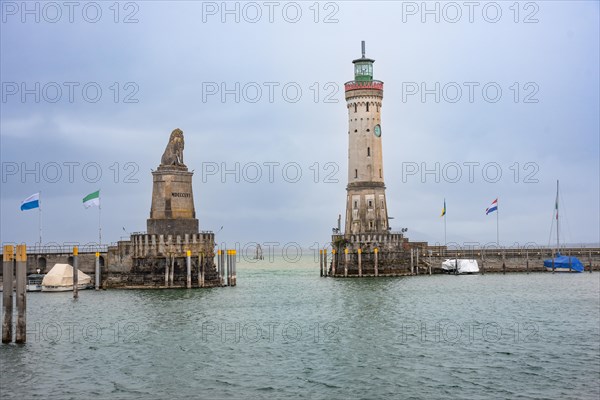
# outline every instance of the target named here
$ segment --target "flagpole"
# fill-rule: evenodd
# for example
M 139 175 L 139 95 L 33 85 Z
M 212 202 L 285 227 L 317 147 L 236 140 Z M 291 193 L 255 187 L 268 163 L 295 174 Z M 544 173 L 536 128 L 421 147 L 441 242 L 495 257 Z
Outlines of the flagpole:
M 499 202 L 497 199 L 497 205 L 496 203 L 497 210 L 496 208 L 497 220 L 497 244 L 498 248 L 500 247 L 499 244 Z
M 444 197 L 444 203 L 441 216 L 444 218 L 444 246 L 448 245 L 447 244 L 446 225 L 446 212 L 447 214 L 446 206 L 446 202 Z
M 41 252 L 42 242 L 42 215 L 41 196 L 41 190 L 39 193 L 39 201 L 38 199 L 39 205 L 39 218 L 38 222 L 39 230 L 39 242 L 40 250 Z
M 99 245 L 100 247 L 102 238 L 101 231 L 101 204 L 100 191 L 99 193 L 98 202 L 99 200 L 98 209 L 98 219 L 99 237 Z
M 446 227 L 446 212 L 444 215 L 444 246 L 448 245 L 447 244 Z
M 559 182 L 557 179 L 557 190 L 555 208 L 556 206 L 556 216 L 557 236 L 557 252 L 559 252 L 560 251 L 559 246 L 559 213 L 558 215 L 559 209 Z

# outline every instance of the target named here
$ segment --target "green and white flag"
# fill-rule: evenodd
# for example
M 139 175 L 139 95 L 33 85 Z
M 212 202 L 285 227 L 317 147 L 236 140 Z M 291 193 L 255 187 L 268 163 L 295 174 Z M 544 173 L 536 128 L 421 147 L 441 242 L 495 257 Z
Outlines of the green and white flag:
M 89 194 L 83 198 L 83 204 L 86 209 L 91 207 L 94 206 L 100 206 L 100 192 L 99 190 L 97 191 Z

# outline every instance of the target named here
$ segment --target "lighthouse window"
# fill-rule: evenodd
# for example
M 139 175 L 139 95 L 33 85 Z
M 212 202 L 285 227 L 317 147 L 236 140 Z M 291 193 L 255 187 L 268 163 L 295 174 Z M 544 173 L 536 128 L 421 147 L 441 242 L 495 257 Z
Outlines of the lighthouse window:
M 358 207 L 358 201 L 355 200 L 354 203 L 354 209 L 357 209 Z
M 357 130 L 356 128 L 354 132 L 355 132 L 356 134 Z
M 369 109 L 369 103 L 366 103 L 366 110 L 368 113 Z
M 367 150 L 367 156 L 370 156 L 370 147 L 368 147 Z
M 354 104 L 355 108 L 355 112 L 354 110 L 355 114 L 357 111 L 357 104 Z
M 368 202 L 368 207 L 371 208 L 372 208 L 372 202 L 370 199 Z
M 355 170 L 355 178 L 359 177 L 358 176 L 358 173 L 356 168 Z
M 382 177 L 382 171 L 383 170 L 379 169 L 379 175 L 381 179 Z

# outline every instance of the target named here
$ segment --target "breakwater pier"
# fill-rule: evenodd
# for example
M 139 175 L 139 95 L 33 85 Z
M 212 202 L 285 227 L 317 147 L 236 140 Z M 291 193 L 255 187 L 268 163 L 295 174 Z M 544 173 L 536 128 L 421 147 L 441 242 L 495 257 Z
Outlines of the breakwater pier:
M 423 242 L 410 242 L 406 241 L 403 246 L 393 248 L 389 250 L 374 243 L 369 246 L 361 246 L 335 247 L 330 250 L 321 250 L 319 258 L 321 276 L 341 277 L 355 277 L 406 276 L 424 274 L 436 274 L 445 273 L 441 266 L 444 261 L 450 259 L 463 259 L 476 260 L 479 266 L 480 273 L 546 272 L 543 261 L 556 256 L 556 250 L 546 247 L 514 248 L 498 248 L 449 249 L 444 246 L 430 246 Z M 561 255 L 577 257 L 584 265 L 586 273 L 600 269 L 600 248 L 569 247 L 560 249 Z M 350 238 L 349 243 L 353 243 Z

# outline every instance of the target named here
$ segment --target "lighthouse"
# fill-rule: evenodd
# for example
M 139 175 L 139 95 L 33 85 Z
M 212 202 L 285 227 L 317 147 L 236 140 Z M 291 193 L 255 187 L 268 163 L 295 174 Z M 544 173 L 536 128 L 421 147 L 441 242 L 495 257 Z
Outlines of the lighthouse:
M 431 254 L 432 248 L 425 242 L 410 242 L 405 235 L 407 228 L 403 228 L 398 232 L 393 232 L 389 226 L 388 210 L 385 189 L 382 147 L 383 133 L 381 115 L 383 96 L 383 82 L 373 79 L 373 65 L 375 60 L 365 57 L 365 42 L 362 41 L 362 57 L 352 61 L 354 66 L 354 80 L 345 83 L 345 95 L 348 117 L 348 183 L 346 189 L 346 211 L 344 232 L 341 232 L 341 215 L 331 237 L 331 262 L 328 266 L 327 250 L 323 252 L 321 258 L 321 275 L 334 277 L 401 276 L 419 273 L 419 269 L 428 268 L 431 272 L 431 265 L 423 261 L 424 254 Z
M 347 103 L 348 117 L 348 175 L 345 229 L 345 235 L 372 234 L 378 234 L 387 233 L 389 229 L 387 207 L 385 192 L 382 146 L 382 133 L 381 114 L 383 95 L 383 82 L 373 79 L 373 65 L 375 60 L 365 57 L 365 42 L 362 40 L 362 57 L 352 61 L 354 65 L 354 80 L 345 83 L 345 98 Z

